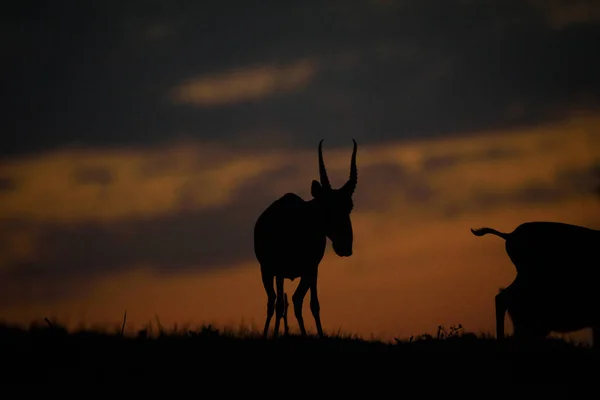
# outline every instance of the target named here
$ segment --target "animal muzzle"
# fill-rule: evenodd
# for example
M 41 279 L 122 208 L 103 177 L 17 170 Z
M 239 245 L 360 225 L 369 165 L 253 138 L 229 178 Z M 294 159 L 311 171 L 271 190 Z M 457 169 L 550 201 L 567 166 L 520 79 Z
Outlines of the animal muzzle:
M 333 247 L 334 251 L 338 256 L 343 257 L 348 257 L 352 255 L 352 246 L 343 246 L 337 245 L 333 242 Z

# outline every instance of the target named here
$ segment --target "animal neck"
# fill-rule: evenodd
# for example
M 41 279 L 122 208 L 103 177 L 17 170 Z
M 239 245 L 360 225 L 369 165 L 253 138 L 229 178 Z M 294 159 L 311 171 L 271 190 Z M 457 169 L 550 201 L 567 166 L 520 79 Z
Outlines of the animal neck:
M 323 208 L 319 202 L 315 199 L 314 198 L 308 201 L 307 202 L 308 206 L 312 213 L 321 217 L 322 216 L 324 212 Z
M 325 234 L 325 227 L 324 222 L 325 220 L 323 207 L 314 199 L 312 199 L 307 202 L 313 221 L 317 225 L 317 229 L 321 231 Z

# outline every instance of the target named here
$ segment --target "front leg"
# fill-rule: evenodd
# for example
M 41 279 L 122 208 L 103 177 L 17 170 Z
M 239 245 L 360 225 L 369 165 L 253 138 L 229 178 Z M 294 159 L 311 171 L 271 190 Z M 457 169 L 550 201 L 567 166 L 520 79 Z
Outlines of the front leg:
M 313 281 L 307 276 L 302 277 L 298 286 L 292 297 L 293 302 L 294 306 L 294 312 L 298 322 L 302 336 L 306 336 L 306 330 L 304 324 L 302 313 L 302 307 L 304 298 Z
M 317 291 L 317 281 L 316 276 L 310 287 L 311 293 L 310 308 L 315 321 L 319 337 L 323 337 L 324 336 L 321 323 L 320 316 L 320 306 Z
M 276 311 L 275 310 L 276 317 L 274 331 L 274 337 L 277 337 L 279 333 L 280 322 L 284 315 L 285 310 L 284 297 L 284 279 L 281 277 L 276 277 L 276 301 L 275 305 Z
M 284 293 L 284 312 L 283 316 L 284 326 L 284 335 L 288 335 L 289 333 L 288 316 L 288 310 L 289 306 L 287 293 Z
M 503 340 L 505 337 L 505 315 L 514 295 L 514 288 L 515 284 L 514 282 L 508 287 L 502 290 L 495 297 L 496 330 L 496 335 L 498 340 Z M 514 326 L 514 320 L 513 323 Z

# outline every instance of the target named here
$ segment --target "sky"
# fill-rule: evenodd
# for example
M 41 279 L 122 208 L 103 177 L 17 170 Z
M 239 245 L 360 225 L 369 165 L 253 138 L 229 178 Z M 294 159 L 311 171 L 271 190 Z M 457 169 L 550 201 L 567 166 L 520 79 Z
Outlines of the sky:
M 325 333 L 344 332 L 387 339 L 435 332 L 438 326 L 462 325 L 467 331 L 494 332 L 494 295 L 514 279 L 515 271 L 498 237 L 475 238 L 469 229 L 487 225 L 506 232 L 529 220 L 555 220 L 600 229 L 600 133 L 600 5 L 597 1 L 471 0 L 391 1 L 111 1 L 13 1 L 1 15 L 0 105 L 2 109 L 0 148 L 0 320 L 25 324 L 48 316 L 71 326 L 111 326 L 120 324 L 125 309 L 131 331 L 159 318 L 163 326 L 213 324 L 224 327 L 263 329 L 267 301 L 252 245 L 253 223 L 271 202 L 290 191 L 310 200 L 310 182 L 318 177 L 317 146 L 321 138 L 329 179 L 336 188 L 348 179 L 353 138 L 357 140 L 358 185 L 353 199 L 354 254 L 349 258 L 336 257 L 329 244 L 319 270 L 319 296 Z M 303 310 L 308 330 L 315 331 L 307 296 Z M 290 297 L 297 280 L 284 283 Z M 298 331 L 296 320 L 290 315 L 290 329 Z

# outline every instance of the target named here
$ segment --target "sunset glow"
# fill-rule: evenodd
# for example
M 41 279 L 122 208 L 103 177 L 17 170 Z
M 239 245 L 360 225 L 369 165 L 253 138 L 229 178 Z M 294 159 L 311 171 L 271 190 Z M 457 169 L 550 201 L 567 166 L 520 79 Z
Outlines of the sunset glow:
M 600 114 L 596 57 L 574 50 L 568 56 L 574 72 L 568 72 L 550 48 L 568 47 L 580 28 L 598 35 L 599 8 L 564 7 L 555 2 L 527 1 L 482 19 L 479 34 L 439 21 L 437 15 L 408 2 L 366 1 L 347 9 L 336 3 L 323 8 L 340 37 L 312 25 L 304 31 L 303 7 L 275 9 L 250 26 L 249 10 L 231 11 L 223 21 L 241 31 L 234 35 L 210 19 L 192 22 L 178 12 L 134 23 L 125 13 L 122 24 L 98 46 L 96 59 L 65 39 L 46 53 L 15 29 L 13 38 L 32 54 L 45 54 L 60 73 L 24 80 L 24 90 L 11 82 L 4 109 L 11 119 L 2 129 L 16 140 L 3 146 L 0 162 L 0 319 L 22 324 L 52 316 L 72 327 L 83 325 L 118 326 L 126 309 L 129 332 L 159 318 L 164 327 L 205 324 L 262 329 L 266 310 L 266 296 L 253 250 L 252 236 L 255 219 L 272 202 L 289 191 L 309 200 L 311 180 L 318 179 L 317 148 L 320 138 L 330 179 L 336 188 L 348 179 L 353 137 L 358 141 L 358 180 L 353 209 L 354 251 L 351 258 L 339 258 L 329 244 L 319 270 L 321 316 L 326 333 L 341 331 L 388 340 L 435 331 L 438 326 L 463 325 L 468 331 L 494 333 L 494 295 L 513 280 L 515 271 L 499 238 L 472 236 L 470 228 L 489 226 L 506 232 L 531 220 L 556 220 L 600 229 L 600 198 L 594 190 L 600 183 Z M 458 2 L 452 7 L 439 5 L 442 15 L 452 11 L 457 22 L 465 14 Z M 468 39 L 481 36 L 496 45 L 494 52 Z M 316 329 L 305 299 L 305 321 L 310 332 Z M 394 12 L 411 16 L 404 25 L 395 23 Z M 284 282 L 289 297 L 299 282 Z M 437 23 L 417 21 L 438 21 L 442 36 L 428 29 Z M 21 89 L 29 93 L 30 103 L 21 98 Z M 290 318 L 291 330 L 297 332 L 296 318 Z M 414 33 L 398 35 L 397 26 Z M 259 32 L 251 41 L 247 32 Z
M 4 164 L 4 178 L 16 182 L 16 189 L 3 194 L 0 211 L 4 219 L 15 224 L 4 231 L 3 265 L 8 280 L 3 280 L 3 315 L 22 323 L 52 315 L 74 324 L 118 323 L 123 310 L 128 309 L 130 329 L 135 329 L 158 316 L 164 325 L 211 323 L 230 326 L 262 324 L 266 299 L 252 251 L 252 223 L 263 208 L 280 195 L 291 191 L 309 199 L 309 182 L 316 177 L 316 152 L 241 155 L 218 150 L 204 151 L 201 143 L 175 144 L 159 153 L 151 149 L 85 152 L 76 150 L 52 153 L 32 159 L 18 159 Z M 595 177 L 591 172 L 600 154 L 600 136 L 591 133 L 600 129 L 599 118 L 575 118 L 561 123 L 529 130 L 460 137 L 453 139 L 401 142 L 379 146 L 358 145 L 359 182 L 352 216 L 355 233 L 355 253 L 350 259 L 340 259 L 328 249 L 320 271 L 322 313 L 327 332 L 341 330 L 388 339 L 432 331 L 440 324 L 447 326 L 460 323 L 473 330 L 493 331 L 493 295 L 512 280 L 515 272 L 499 240 L 474 238 L 468 229 L 484 225 L 507 231 L 528 220 L 558 220 L 595 227 L 600 227 L 600 206 L 591 190 Z M 350 148 L 324 152 L 333 186 L 346 180 Z M 14 268 L 55 268 L 56 278 L 31 285 Z M 240 256 L 225 263 L 211 263 L 211 246 Z M 237 222 L 212 220 L 214 209 L 224 207 Z M 239 233 L 207 237 L 219 222 Z M 203 168 L 214 151 L 222 156 L 209 167 Z M 173 244 L 179 260 L 170 265 L 168 259 Z M 288 282 L 286 291 L 291 294 L 299 281 Z M 158 162 L 163 167 L 152 173 L 147 170 Z M 239 242 L 227 242 L 227 237 L 236 237 Z M 81 235 L 89 235 L 89 242 L 80 239 Z

